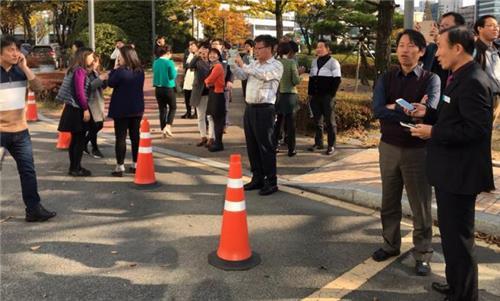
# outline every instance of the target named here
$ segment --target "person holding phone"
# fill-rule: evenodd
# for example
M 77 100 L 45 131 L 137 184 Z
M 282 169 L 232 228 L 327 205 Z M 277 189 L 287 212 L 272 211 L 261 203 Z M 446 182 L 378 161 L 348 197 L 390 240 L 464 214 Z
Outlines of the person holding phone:
M 16 162 L 21 184 L 22 196 L 25 206 L 25 220 L 28 222 L 42 222 L 47 220 L 56 216 L 56 212 L 50 211 L 44 208 L 41 204 L 41 200 L 38 193 L 37 180 L 33 156 L 31 139 L 25 115 L 25 97 L 28 87 L 34 91 L 41 91 L 43 88 L 41 82 L 27 65 L 27 61 L 19 49 L 18 44 L 14 37 L 5 35 L 1 37 L 0 46 L 1 47 L 0 54 L 1 75 L 0 94 L 1 103 L 0 110 L 0 138 L 1 142 L 0 153 L 0 170 L 4 150 L 7 150 Z
M 413 119 L 406 115 L 401 106 L 397 105 L 396 101 L 403 104 L 402 100 L 412 103 L 427 99 L 433 101 L 440 96 L 440 81 L 438 76 L 424 69 L 418 64 L 420 57 L 424 54 L 426 43 L 424 36 L 416 30 L 407 29 L 398 35 L 396 42 L 399 67 L 390 70 L 383 74 L 377 81 L 373 96 L 373 108 L 375 117 L 380 120 L 381 130 L 381 141 L 379 145 L 379 155 L 382 186 L 382 199 L 381 210 L 382 232 L 384 243 L 382 247 L 373 253 L 372 258 L 376 261 L 382 261 L 400 254 L 401 241 L 400 224 L 402 216 L 402 207 L 401 203 L 403 187 L 405 187 L 413 216 L 414 233 L 413 238 L 414 248 L 412 253 L 415 260 L 415 271 L 417 275 L 427 275 L 431 272 L 429 262 L 433 252 L 432 244 L 431 188 L 426 178 L 425 169 L 425 141 L 411 136 L 408 128 L 399 123 L 414 123 Z

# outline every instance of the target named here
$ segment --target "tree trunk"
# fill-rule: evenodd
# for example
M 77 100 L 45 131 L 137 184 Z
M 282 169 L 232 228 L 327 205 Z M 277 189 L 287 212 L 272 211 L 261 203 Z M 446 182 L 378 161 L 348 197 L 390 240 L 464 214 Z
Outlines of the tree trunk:
M 30 20 L 30 17 L 31 13 L 23 4 L 21 7 L 21 13 L 22 17 L 25 27 L 27 33 L 27 37 L 30 43 L 35 40 L 33 38 L 34 35 Z
M 395 5 L 394 1 L 381 1 L 378 5 L 378 11 L 377 34 L 375 52 L 375 65 L 377 73 L 376 76 L 377 78 L 384 72 L 389 69 L 391 60 L 391 49 L 390 38 L 393 25 L 393 18 Z
M 282 5 L 283 0 L 276 0 L 275 2 L 275 6 L 276 26 L 276 36 L 278 40 L 282 40 L 281 39 L 283 36 L 283 3 Z

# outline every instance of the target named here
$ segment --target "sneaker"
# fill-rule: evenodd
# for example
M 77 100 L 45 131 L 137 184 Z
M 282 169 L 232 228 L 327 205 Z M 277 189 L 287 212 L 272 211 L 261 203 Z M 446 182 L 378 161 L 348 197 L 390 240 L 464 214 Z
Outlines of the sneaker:
M 325 155 L 329 156 L 333 154 L 334 150 L 334 147 L 332 146 L 328 146 L 327 151 L 326 149 Z
M 88 155 L 90 155 L 89 148 L 88 150 L 88 146 L 87 144 L 84 148 L 83 152 L 87 154 Z
M 223 145 L 220 145 L 214 144 L 212 145 L 207 149 L 211 152 L 216 152 L 223 151 L 224 149 Z
M 135 174 L 136 170 L 136 168 L 134 167 L 129 167 L 128 169 L 128 173 L 133 174 Z
M 104 158 L 103 154 L 102 154 L 98 148 L 93 148 L 92 151 L 92 156 L 95 158 Z
M 191 113 L 190 115 L 187 111 L 185 114 L 181 116 L 181 119 L 189 119 L 191 115 Z
M 171 125 L 167 124 L 164 129 L 164 134 L 169 137 L 173 137 L 174 136 L 171 129 Z
M 25 218 L 26 222 L 40 222 L 47 221 L 47 220 L 56 216 L 56 212 L 46 210 L 40 203 L 36 208 L 30 210 L 26 209 L 26 213 Z
M 391 257 L 397 256 L 401 253 L 400 252 L 399 250 L 392 252 L 388 252 L 381 248 L 377 250 L 372 254 L 373 261 L 374 260 L 378 262 L 384 261 L 390 258 Z
M 293 157 L 293 156 L 297 155 L 297 154 L 296 150 L 288 150 L 288 155 L 289 157 Z
M 431 268 L 429 262 L 418 260 L 416 262 L 415 269 L 416 275 L 421 276 L 426 276 L 430 274 Z

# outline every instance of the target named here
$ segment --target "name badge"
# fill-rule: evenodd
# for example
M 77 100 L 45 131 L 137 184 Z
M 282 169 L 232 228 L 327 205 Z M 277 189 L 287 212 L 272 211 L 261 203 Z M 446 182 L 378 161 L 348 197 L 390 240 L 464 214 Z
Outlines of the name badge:
M 450 97 L 445 95 L 443 95 L 443 101 L 449 104 L 450 102 Z

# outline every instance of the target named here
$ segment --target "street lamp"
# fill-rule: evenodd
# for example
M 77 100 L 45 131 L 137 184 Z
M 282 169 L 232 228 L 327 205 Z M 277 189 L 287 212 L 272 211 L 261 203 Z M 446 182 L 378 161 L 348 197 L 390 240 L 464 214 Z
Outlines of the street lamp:
M 222 36 L 223 41 L 225 41 L 226 25 L 226 20 L 224 12 L 223 14 L 223 38 Z M 225 11 L 229 11 L 230 7 L 230 5 L 228 4 L 221 4 L 220 7 L 220 11 L 225 12 Z

